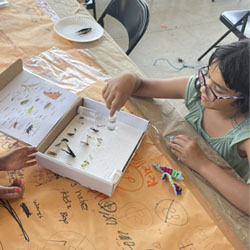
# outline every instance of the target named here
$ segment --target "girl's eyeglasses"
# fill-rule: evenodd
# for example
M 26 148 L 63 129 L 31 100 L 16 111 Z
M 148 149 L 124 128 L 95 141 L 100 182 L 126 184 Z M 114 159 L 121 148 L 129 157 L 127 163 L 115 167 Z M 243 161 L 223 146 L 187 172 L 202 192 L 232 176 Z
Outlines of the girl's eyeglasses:
M 208 73 L 209 68 L 207 67 L 209 66 L 203 66 L 205 67 L 201 67 L 198 71 L 198 79 L 200 83 L 201 87 L 203 87 L 204 85 L 205 89 L 206 95 L 209 101 L 212 102 L 213 102 L 218 99 L 244 99 L 244 97 L 242 96 L 217 96 L 209 85 L 206 84 L 206 80 L 205 77 Z

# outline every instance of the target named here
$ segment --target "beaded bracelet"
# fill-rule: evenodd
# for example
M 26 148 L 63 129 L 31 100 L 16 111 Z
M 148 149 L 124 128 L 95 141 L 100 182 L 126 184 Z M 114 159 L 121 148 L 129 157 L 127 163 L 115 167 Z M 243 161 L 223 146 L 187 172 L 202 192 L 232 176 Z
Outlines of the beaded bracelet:
M 178 180 L 182 180 L 184 179 L 181 172 L 173 169 L 171 168 L 161 166 L 158 164 L 153 163 L 152 166 L 153 166 L 162 173 L 161 179 L 164 180 L 166 180 L 167 177 L 170 183 L 173 188 L 176 195 L 182 195 L 182 188 L 175 183 L 173 182 L 172 178 Z

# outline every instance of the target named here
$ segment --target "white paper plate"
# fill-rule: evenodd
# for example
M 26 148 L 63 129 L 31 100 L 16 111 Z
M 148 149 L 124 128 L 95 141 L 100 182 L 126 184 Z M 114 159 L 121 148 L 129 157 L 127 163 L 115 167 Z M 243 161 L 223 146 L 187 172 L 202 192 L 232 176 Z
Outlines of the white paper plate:
M 104 31 L 102 27 L 95 21 L 85 17 L 77 16 L 73 16 L 71 17 L 67 17 L 60 20 L 54 25 L 54 29 L 57 34 L 68 40 L 78 42 L 89 42 L 94 41 L 98 39 L 102 36 Z M 93 28 L 92 29 L 92 30 L 86 34 L 80 35 L 75 32 L 77 31 L 84 28 L 88 28 L 89 27 Z

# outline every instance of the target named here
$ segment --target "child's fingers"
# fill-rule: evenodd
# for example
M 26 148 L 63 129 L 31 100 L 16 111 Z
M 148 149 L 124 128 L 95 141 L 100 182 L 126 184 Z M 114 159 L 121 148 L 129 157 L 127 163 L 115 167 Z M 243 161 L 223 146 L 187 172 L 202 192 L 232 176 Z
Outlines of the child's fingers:
M 180 151 L 176 150 L 173 148 L 171 148 L 171 152 L 176 156 L 178 160 L 181 160 L 181 157 L 182 155 Z
M 32 161 L 27 161 L 26 163 L 26 167 L 28 167 L 36 165 L 37 163 L 36 159 Z
M 19 147 L 14 149 L 7 154 L 11 154 L 9 155 L 13 154 L 17 154 L 21 156 L 23 156 L 33 154 L 37 152 L 36 148 L 32 146 L 26 146 L 22 147 Z
M 178 135 L 174 137 L 174 140 L 177 139 L 181 140 L 186 142 L 190 140 L 190 138 L 184 135 Z
M 119 94 L 117 94 L 113 100 L 112 103 L 110 110 L 111 108 L 110 115 L 112 117 L 118 109 L 119 103 L 120 105 L 121 95 Z
M 118 110 L 119 110 L 125 105 L 128 98 L 126 96 L 124 97 L 120 100 L 120 104 L 117 109 Z
M 106 99 L 105 101 L 106 103 L 107 108 L 110 109 L 112 105 L 113 101 L 115 97 L 115 96 L 114 92 L 113 94 L 109 94 L 109 95 Z
M 17 186 L 21 187 L 23 183 L 23 180 L 20 178 L 15 178 L 11 186 Z
M 36 159 L 36 155 L 34 154 L 32 155 L 30 155 L 28 156 L 26 161 L 30 161 L 34 159 Z
M 36 153 L 37 151 L 35 147 L 30 146 L 25 148 L 27 148 L 27 153 L 28 155 Z
M 109 95 L 109 91 L 107 90 L 102 94 L 104 101 L 105 99 L 105 103 Z
M 16 199 L 22 197 L 23 192 L 20 187 L 12 186 L 10 187 L 0 186 L 0 199 L 9 199 L 7 200 Z
M 24 181 L 20 178 L 15 178 L 11 186 L 15 187 L 15 186 L 20 188 L 21 189 L 20 192 L 19 196 L 22 197 L 25 189 Z
M 182 147 L 183 148 L 187 146 L 192 140 L 187 137 L 188 136 L 179 135 L 177 136 L 176 136 L 171 140 L 170 145 L 178 145 Z
M 106 84 L 102 91 L 102 95 L 105 100 L 106 93 L 107 87 L 108 89 L 108 84 Z
M 172 141 L 169 145 L 171 149 L 174 149 L 175 151 L 182 152 L 183 148 L 183 146 L 179 144 Z

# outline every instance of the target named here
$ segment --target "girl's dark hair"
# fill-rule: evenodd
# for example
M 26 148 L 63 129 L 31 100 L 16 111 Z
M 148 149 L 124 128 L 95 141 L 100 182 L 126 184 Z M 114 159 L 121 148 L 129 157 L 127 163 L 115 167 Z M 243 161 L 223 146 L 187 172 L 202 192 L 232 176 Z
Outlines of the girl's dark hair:
M 236 105 L 241 113 L 249 113 L 249 101 L 250 103 L 249 92 L 250 78 L 249 73 L 250 69 L 249 66 L 250 60 L 249 56 L 250 48 L 250 39 L 243 39 L 236 42 L 226 45 L 220 46 L 214 51 L 209 60 L 208 66 L 214 63 L 218 63 L 218 66 L 220 70 L 225 83 L 228 88 L 232 90 L 241 93 L 239 94 L 245 98 L 243 99 L 236 100 L 234 104 Z

